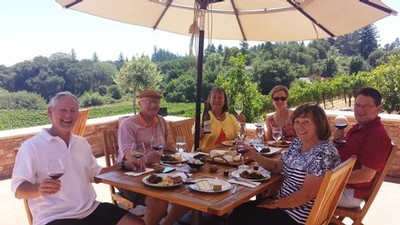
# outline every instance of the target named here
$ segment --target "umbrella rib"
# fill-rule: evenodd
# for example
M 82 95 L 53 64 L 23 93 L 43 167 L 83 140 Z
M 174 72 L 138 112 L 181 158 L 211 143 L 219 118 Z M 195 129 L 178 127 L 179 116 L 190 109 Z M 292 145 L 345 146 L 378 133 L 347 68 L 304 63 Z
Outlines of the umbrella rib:
M 375 3 L 371 2 L 368 0 L 360 0 L 360 2 L 361 2 L 377 9 L 387 13 L 389 14 L 393 14 L 395 15 L 398 14 L 394 11 L 390 9 L 379 5 Z
M 160 22 L 164 16 L 166 12 L 169 8 L 171 5 L 173 1 L 174 0 L 168 0 L 168 1 L 163 11 L 160 16 L 157 20 L 154 26 L 152 27 L 154 30 L 157 29 L 158 26 Z
M 242 35 L 244 41 L 247 41 L 246 34 L 245 36 L 244 31 L 238 14 L 238 9 L 236 7 L 234 0 L 231 0 L 231 4 L 234 11 L 235 16 L 240 29 L 240 31 Z
M 312 17 L 304 11 L 304 10 L 291 0 L 287 0 L 288 3 L 290 4 L 301 13 L 312 22 L 312 23 L 316 25 L 323 30 L 329 35 L 332 37 L 335 37 L 335 35 L 322 25 L 319 23 Z
M 83 1 L 81 0 L 75 0 L 75 1 L 64 6 L 66 9 L 67 9 Z

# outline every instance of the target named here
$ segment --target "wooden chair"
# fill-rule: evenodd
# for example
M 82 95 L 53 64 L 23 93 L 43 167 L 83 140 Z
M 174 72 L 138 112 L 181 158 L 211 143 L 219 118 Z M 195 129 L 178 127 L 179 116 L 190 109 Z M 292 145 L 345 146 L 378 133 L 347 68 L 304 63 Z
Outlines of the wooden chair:
M 309 216 L 307 220 L 306 225 L 316 225 L 329 224 L 331 218 L 335 210 L 344 188 L 346 184 L 356 160 L 356 156 L 353 156 L 332 170 L 327 171 L 323 179 L 323 181 L 320 187 L 315 201 Z
M 104 152 L 106 164 L 107 167 L 112 165 L 116 163 L 118 155 L 118 143 L 117 139 L 118 131 L 117 129 L 109 129 L 103 131 L 103 138 Z M 110 184 L 110 188 L 111 198 L 114 204 L 118 206 L 122 206 L 123 208 L 127 210 L 132 209 L 135 205 L 133 202 L 123 197 L 120 193 L 116 192 L 115 187 L 111 185 Z
M 77 121 L 72 130 L 72 133 L 81 136 L 83 136 L 85 129 L 86 124 L 89 112 L 89 109 L 83 109 L 79 110 L 79 113 Z
M 187 151 L 191 151 L 193 147 L 194 143 L 194 136 L 192 132 L 192 128 L 194 123 L 194 119 L 193 118 L 189 118 L 184 120 L 178 121 L 169 122 L 169 126 L 173 139 L 174 144 L 177 136 L 184 136 L 187 144 Z
M 72 130 L 72 133 L 77 135 L 81 136 L 85 133 L 84 132 L 89 112 L 89 109 L 83 109 L 79 110 L 79 113 L 77 121 Z M 28 204 L 28 200 L 27 199 L 23 199 L 25 209 L 29 225 L 32 225 L 32 221 L 33 217 Z
M 356 208 L 352 208 L 338 207 L 334 213 L 334 217 L 332 217 L 331 222 L 334 224 L 339 224 L 344 225 L 343 220 L 347 217 L 353 220 L 353 225 L 358 225 L 362 224 L 363 219 L 367 213 L 382 184 L 384 179 L 386 176 L 390 166 L 395 156 L 398 149 L 398 145 L 392 145 L 391 151 L 386 161 L 385 165 L 381 171 L 377 172 L 375 180 L 372 187 L 371 192 L 369 196 L 365 201 L 364 205 Z

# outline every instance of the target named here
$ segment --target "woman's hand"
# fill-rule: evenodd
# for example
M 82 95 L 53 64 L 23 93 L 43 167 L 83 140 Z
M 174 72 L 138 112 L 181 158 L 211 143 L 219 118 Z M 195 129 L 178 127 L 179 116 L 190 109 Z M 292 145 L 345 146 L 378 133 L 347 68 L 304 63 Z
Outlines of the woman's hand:
M 125 161 L 124 165 L 127 169 L 137 172 L 141 172 L 145 171 L 146 166 L 145 165 L 145 164 L 135 159 L 136 160 L 129 160 Z
M 237 121 L 240 123 L 246 123 L 246 119 L 245 115 L 241 114 L 240 114 L 236 116 Z
M 333 138 L 334 142 L 341 142 L 339 141 L 343 140 L 344 136 L 344 130 L 340 129 L 336 129 L 333 134 Z
M 257 207 L 264 208 L 273 209 L 277 209 L 277 207 L 278 209 L 276 200 L 271 199 L 267 199 L 265 200 L 259 204 L 258 203 Z

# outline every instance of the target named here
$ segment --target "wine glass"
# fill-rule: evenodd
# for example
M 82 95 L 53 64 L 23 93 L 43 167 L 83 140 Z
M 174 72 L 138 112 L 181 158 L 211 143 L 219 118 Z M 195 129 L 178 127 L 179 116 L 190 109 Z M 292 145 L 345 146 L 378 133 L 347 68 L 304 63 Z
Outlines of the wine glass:
M 243 110 L 243 103 L 240 101 L 236 101 L 234 105 L 234 109 L 237 114 L 237 115 L 241 114 L 241 113 Z
M 145 147 L 144 142 L 140 141 L 136 142 L 133 142 L 131 148 L 131 153 L 132 157 L 136 158 L 138 163 L 140 163 L 139 159 L 145 155 Z
M 334 120 L 334 124 L 336 128 L 342 131 L 348 126 L 348 122 L 347 118 L 343 115 L 338 115 Z M 338 142 L 341 143 L 345 143 L 345 140 L 342 139 Z
M 50 159 L 48 162 L 47 167 L 47 174 L 51 179 L 56 180 L 63 176 L 65 170 L 64 167 L 62 160 L 58 158 L 54 159 Z
M 159 151 L 163 149 L 164 147 L 164 141 L 163 141 L 161 136 L 152 136 L 151 141 L 151 146 L 155 151 Z
M 179 153 L 179 155 L 182 162 L 182 153 L 185 152 L 186 148 L 186 141 L 184 136 L 177 136 L 176 139 L 176 147 Z M 180 164 L 179 162 L 178 166 L 182 166 L 181 162 Z
M 239 171 L 241 172 L 247 169 L 248 169 L 248 167 L 246 164 L 245 166 L 243 154 L 247 152 L 248 150 L 242 145 L 238 145 L 236 148 L 236 152 L 241 155 L 242 164 L 238 167 Z
M 65 169 L 62 160 L 59 158 L 54 158 L 56 159 L 51 159 L 48 161 L 47 168 L 47 174 L 50 178 L 54 180 L 58 180 L 61 176 L 62 177 L 65 171 Z M 59 197 L 62 197 L 62 194 L 59 192 L 57 193 Z
M 276 145 L 278 145 L 280 140 L 282 137 L 282 129 L 279 127 L 272 127 L 272 136 L 274 139 L 276 143 Z
M 246 135 L 247 131 L 246 133 L 246 124 L 243 124 L 239 123 L 240 128 L 239 129 L 237 134 L 238 138 L 239 141 L 244 142 Z

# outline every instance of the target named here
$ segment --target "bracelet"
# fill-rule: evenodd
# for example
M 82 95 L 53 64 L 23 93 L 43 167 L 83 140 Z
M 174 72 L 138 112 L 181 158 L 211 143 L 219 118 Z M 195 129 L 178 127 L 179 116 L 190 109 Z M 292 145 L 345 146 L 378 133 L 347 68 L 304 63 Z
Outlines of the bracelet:
M 274 199 L 274 204 L 275 208 L 279 209 L 278 204 L 278 199 L 276 199 L 275 201 Z

